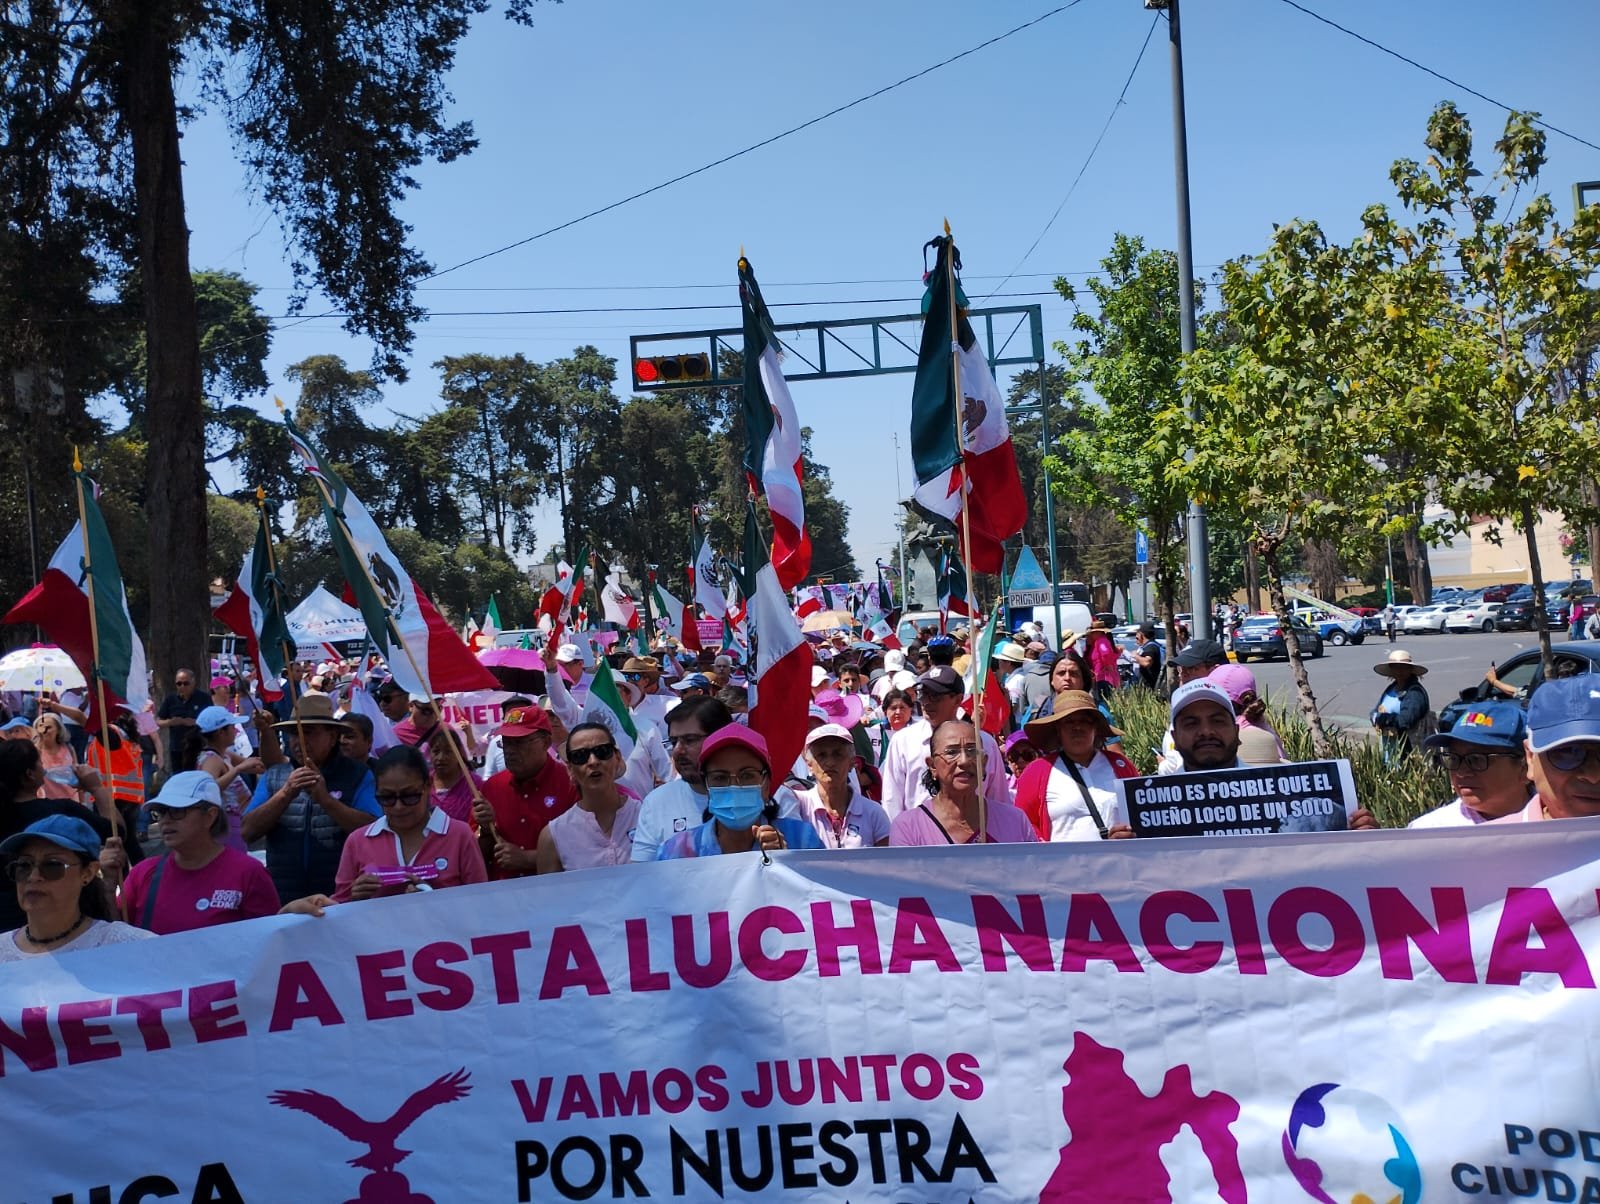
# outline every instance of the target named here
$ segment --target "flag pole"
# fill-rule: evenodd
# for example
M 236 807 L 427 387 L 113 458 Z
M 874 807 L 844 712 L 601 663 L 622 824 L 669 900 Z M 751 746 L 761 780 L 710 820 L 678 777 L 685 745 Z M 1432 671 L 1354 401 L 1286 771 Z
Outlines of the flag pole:
M 958 449 L 961 456 L 961 481 L 962 511 L 966 511 L 970 503 L 970 485 L 967 468 L 959 355 L 959 316 L 953 258 L 954 245 L 947 217 L 944 222 L 946 279 L 951 337 L 951 364 L 954 404 L 953 408 Z M 975 728 L 978 766 L 979 844 L 987 843 L 987 826 L 986 771 L 982 721 L 983 683 L 986 666 L 974 666 L 974 688 L 972 721 Z M 964 561 L 969 570 L 972 564 L 970 516 L 964 514 L 961 529 Z M 986 613 L 981 603 L 976 573 L 971 573 L 968 581 L 973 609 L 980 614 Z M 975 646 L 970 655 L 977 655 Z
M 83 567 L 88 587 L 89 614 L 91 642 L 91 666 L 101 740 L 106 750 L 106 765 L 110 765 L 109 715 L 107 709 L 104 681 L 100 666 L 100 650 L 97 613 L 97 597 L 92 560 L 83 481 L 83 466 L 78 446 L 73 447 L 73 466 L 79 522 L 83 545 Z M 114 804 L 109 818 L 114 836 L 118 831 L 119 819 Z
M 265 536 L 269 587 L 272 591 L 280 616 L 287 616 L 285 601 L 277 575 L 271 525 L 266 509 L 264 488 L 258 486 L 256 490 L 256 501 Z M 288 687 L 291 703 L 291 719 L 295 725 L 297 741 L 303 758 L 305 745 L 303 724 L 296 707 L 295 682 L 290 670 L 296 659 L 297 649 L 291 648 L 289 640 L 280 641 L 285 661 L 285 680 Z
M 394 641 L 405 655 L 417 680 L 425 686 L 430 706 L 439 714 L 442 723 L 444 714 L 428 678 L 421 671 L 410 649 L 400 632 L 392 614 L 386 611 L 387 626 Z M 468 784 L 475 804 L 485 801 L 477 782 L 472 775 L 460 746 L 452 735 L 448 743 L 464 778 Z M 338 518 L 339 511 L 324 481 L 319 474 L 311 473 L 329 515 Z M 368 566 L 363 563 L 362 571 L 368 587 L 376 597 L 383 598 L 382 594 Z M 493 824 L 480 826 L 479 843 L 494 841 L 495 837 Z M 280 400 L 279 409 L 283 408 Z

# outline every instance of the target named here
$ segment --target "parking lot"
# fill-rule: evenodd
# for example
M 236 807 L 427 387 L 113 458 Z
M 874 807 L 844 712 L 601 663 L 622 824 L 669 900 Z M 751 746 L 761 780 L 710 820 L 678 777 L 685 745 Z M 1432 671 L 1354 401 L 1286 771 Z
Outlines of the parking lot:
M 1386 682 L 1372 668 L 1384 660 L 1392 647 L 1409 649 L 1414 659 L 1430 668 L 1423 681 L 1435 711 L 1456 698 L 1460 690 L 1480 682 L 1489 663 L 1500 663 L 1520 651 L 1538 646 L 1537 632 L 1489 632 L 1399 637 L 1393 646 L 1382 636 L 1369 636 L 1361 646 L 1328 647 L 1324 658 L 1306 661 L 1309 678 L 1323 716 L 1354 733 L 1369 732 L 1368 714 Z M 1274 703 L 1292 707 L 1296 699 L 1287 661 L 1254 662 L 1248 666 Z M 1567 642 L 1566 634 L 1551 632 L 1556 647 Z

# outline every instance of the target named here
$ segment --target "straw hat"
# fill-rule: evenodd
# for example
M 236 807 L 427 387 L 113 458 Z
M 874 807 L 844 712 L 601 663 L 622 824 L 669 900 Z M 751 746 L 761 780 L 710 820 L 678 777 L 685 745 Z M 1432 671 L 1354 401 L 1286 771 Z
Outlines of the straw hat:
M 273 725 L 279 729 L 290 729 L 299 726 L 331 726 L 343 729 L 348 726 L 345 721 L 334 716 L 332 699 L 328 696 L 316 694 L 305 694 L 295 701 L 293 712 L 293 719 Z
M 1028 720 L 1023 726 L 1031 737 L 1036 737 L 1057 723 L 1077 714 L 1090 714 L 1096 721 L 1097 733 L 1101 739 L 1112 734 L 1112 728 L 1090 694 L 1086 691 L 1068 690 L 1059 692 L 1054 696 L 1051 712 L 1047 715 Z
M 1372 666 L 1376 674 L 1393 677 L 1397 669 L 1409 669 L 1419 677 L 1426 674 L 1429 670 L 1426 666 L 1413 660 L 1411 652 L 1400 649 L 1389 651 L 1386 662 Z

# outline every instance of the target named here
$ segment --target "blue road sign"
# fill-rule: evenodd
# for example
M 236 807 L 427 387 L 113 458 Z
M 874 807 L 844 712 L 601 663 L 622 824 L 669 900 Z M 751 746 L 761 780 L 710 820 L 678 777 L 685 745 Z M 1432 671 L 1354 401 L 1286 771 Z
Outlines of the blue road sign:
M 1145 565 L 1149 563 L 1149 540 L 1147 532 L 1140 530 L 1136 532 L 1135 549 L 1135 560 L 1137 565 Z

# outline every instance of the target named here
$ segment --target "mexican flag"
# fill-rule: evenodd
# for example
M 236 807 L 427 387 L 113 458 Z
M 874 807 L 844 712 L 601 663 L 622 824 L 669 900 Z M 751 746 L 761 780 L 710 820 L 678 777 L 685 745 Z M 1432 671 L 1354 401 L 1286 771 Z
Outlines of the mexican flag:
M 67 533 L 35 586 L 4 615 L 3 623 L 34 623 L 71 658 L 88 683 L 87 731 L 100 731 L 104 717 L 100 712 L 96 677 L 104 685 L 107 710 L 114 713 L 120 705 L 138 715 L 148 701 L 147 671 L 144 649 L 129 615 L 117 558 L 95 498 L 96 486 L 80 471 L 75 471 L 85 518 Z M 98 631 L 98 664 L 91 624 L 91 606 Z
M 249 656 L 256 666 L 262 698 L 273 702 L 282 696 L 277 684 L 285 669 L 285 646 L 291 643 L 279 592 L 270 573 L 270 534 L 267 515 L 262 511 L 254 544 L 246 554 L 239 575 L 227 597 L 213 612 L 216 618 L 246 641 Z
M 583 576 L 582 566 L 587 563 L 587 547 L 580 549 L 575 567 L 562 560 L 557 565 L 558 577 L 556 583 L 547 589 L 542 596 L 536 616 L 547 616 L 557 623 L 564 622 L 577 595 L 581 592 Z
M 602 723 L 610 731 L 624 760 L 631 754 L 638 739 L 638 732 L 628 708 L 622 698 L 609 662 L 603 655 L 597 658 L 595 673 L 589 687 L 581 721 Z
M 786 776 L 802 751 L 808 726 L 813 655 L 787 603 L 787 594 L 767 556 L 765 541 L 760 536 L 754 500 L 749 500 L 746 517 L 744 579 L 748 633 L 753 655 L 750 679 L 749 725 L 766 739 L 770 752 L 774 786 Z
M 801 427 L 779 361 L 780 344 L 748 260 L 741 256 L 738 262 L 739 288 L 743 314 L 743 407 L 746 441 L 744 467 L 752 490 L 767 497 L 773 528 L 771 563 L 781 587 L 789 590 L 803 581 L 810 571 L 811 543 L 805 527 Z
M 968 601 L 968 584 L 966 574 L 959 559 L 944 550 L 941 554 L 937 577 L 938 587 L 938 607 L 940 615 L 940 632 L 944 633 L 947 629 L 949 615 L 954 614 L 970 618 L 972 613 Z
M 664 622 L 666 634 L 678 640 L 684 648 L 698 651 L 700 647 L 697 625 L 688 608 L 660 585 L 655 575 L 653 571 L 649 575 L 658 617 Z
M 797 619 L 803 619 L 824 609 L 823 592 L 820 586 L 808 586 L 798 589 L 795 593 L 796 604 L 794 609 Z
M 292 445 L 318 489 L 331 540 L 355 605 L 361 611 L 370 639 L 387 662 L 396 682 L 408 692 L 435 696 L 450 692 L 500 689 L 496 678 L 479 662 L 397 560 L 371 514 L 306 439 L 285 410 L 285 421 Z
M 964 706 L 970 716 L 980 683 L 983 692 L 981 723 L 983 730 L 998 738 L 1004 731 L 1010 715 L 1009 699 L 1000 680 L 992 667 L 992 658 L 1000 636 L 1001 617 L 1006 609 L 1003 595 L 997 602 L 975 645 L 965 676 L 966 695 Z
M 960 256 L 948 234 L 934 240 L 938 258 L 923 301 L 925 316 L 912 399 L 911 442 L 917 485 L 913 501 L 928 516 L 953 524 L 964 548 L 970 538 L 970 570 L 998 574 L 1004 565 L 1003 540 L 1021 530 L 1028 514 L 1005 414 L 1004 401 L 994 381 L 982 347 L 965 315 L 966 301 L 959 284 Z M 953 358 L 959 370 L 960 396 L 956 395 Z
M 692 598 L 708 619 L 724 619 L 728 608 L 724 596 L 717 585 L 716 558 L 708 536 L 701 530 L 698 508 L 691 515 L 691 560 L 689 574 Z

